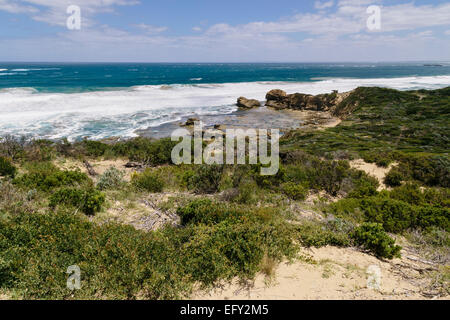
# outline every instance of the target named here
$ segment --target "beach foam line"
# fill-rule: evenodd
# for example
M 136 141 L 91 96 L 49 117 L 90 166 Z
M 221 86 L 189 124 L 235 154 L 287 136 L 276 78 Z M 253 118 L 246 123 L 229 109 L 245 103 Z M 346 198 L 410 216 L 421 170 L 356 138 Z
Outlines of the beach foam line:
M 58 70 L 62 70 L 59 68 L 32 68 L 28 69 L 21 68 L 17 69 L 13 69 L 10 71 L 15 72 L 21 72 L 38 71 L 45 71 Z M 1 68 L 0 70 L 1 72 Z

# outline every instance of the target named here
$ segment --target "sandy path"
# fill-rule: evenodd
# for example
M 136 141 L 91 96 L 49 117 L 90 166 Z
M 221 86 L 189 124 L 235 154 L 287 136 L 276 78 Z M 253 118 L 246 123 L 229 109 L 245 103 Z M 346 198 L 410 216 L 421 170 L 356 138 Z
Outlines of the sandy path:
M 303 251 L 312 256 L 313 263 L 300 261 L 290 264 L 283 263 L 277 267 L 275 278 L 268 283 L 264 275 L 258 275 L 251 287 L 240 286 L 236 281 L 221 288 L 215 289 L 209 292 L 198 291 L 193 295 L 192 299 L 244 300 L 248 299 L 287 300 L 308 299 L 306 300 L 341 299 L 426 299 L 420 293 L 421 289 L 427 282 L 418 272 L 405 266 L 412 264 L 404 259 L 396 259 L 391 262 L 383 262 L 374 257 L 350 248 L 327 247 Z M 381 271 L 381 284 L 379 290 L 367 288 L 367 268 L 372 265 L 379 267 Z
M 361 159 L 357 159 L 349 162 L 351 167 L 365 172 L 368 174 L 377 178 L 380 184 L 378 191 L 380 191 L 384 189 L 388 189 L 388 188 L 384 183 L 384 178 L 386 175 L 392 168 L 393 167 L 397 165 L 397 163 L 393 163 L 388 166 L 387 168 L 379 167 L 376 164 L 372 163 L 368 163 Z

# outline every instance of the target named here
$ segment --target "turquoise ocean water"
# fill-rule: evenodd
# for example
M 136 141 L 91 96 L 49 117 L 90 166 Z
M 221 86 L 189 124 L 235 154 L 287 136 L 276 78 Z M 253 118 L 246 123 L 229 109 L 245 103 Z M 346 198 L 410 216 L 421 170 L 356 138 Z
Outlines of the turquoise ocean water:
M 24 63 L 0 63 L 0 133 L 25 134 L 43 138 L 62 138 L 76 139 L 86 136 L 97 139 L 112 136 L 134 137 L 136 131 L 179 120 L 185 116 L 193 114 L 228 114 L 236 110 L 234 103 L 239 95 L 263 100 L 266 92 L 276 87 L 291 92 L 300 92 L 314 94 L 330 92 L 334 90 L 345 91 L 361 86 L 383 86 L 402 90 L 423 88 L 430 89 L 450 86 L 450 62 L 435 63 L 345 63 L 323 64 L 264 63 L 256 64 L 148 64 L 131 63 L 111 64 Z

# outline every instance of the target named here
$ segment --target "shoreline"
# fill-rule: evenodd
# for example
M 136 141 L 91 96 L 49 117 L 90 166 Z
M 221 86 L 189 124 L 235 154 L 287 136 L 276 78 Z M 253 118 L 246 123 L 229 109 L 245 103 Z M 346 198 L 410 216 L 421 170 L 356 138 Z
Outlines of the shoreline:
M 175 121 L 143 130 L 137 130 L 136 134 L 143 137 L 159 139 L 169 137 L 174 130 L 184 127 L 187 120 L 193 118 L 202 121 L 205 129 L 214 129 L 215 126 L 219 126 L 221 130 L 226 129 L 279 129 L 281 136 L 291 130 L 312 128 L 317 129 L 322 129 L 337 126 L 341 121 L 338 117 L 334 117 L 328 112 L 301 110 L 278 110 L 265 106 L 247 110 L 239 109 L 229 114 L 221 115 L 201 115 L 195 114 L 183 116 L 181 121 Z

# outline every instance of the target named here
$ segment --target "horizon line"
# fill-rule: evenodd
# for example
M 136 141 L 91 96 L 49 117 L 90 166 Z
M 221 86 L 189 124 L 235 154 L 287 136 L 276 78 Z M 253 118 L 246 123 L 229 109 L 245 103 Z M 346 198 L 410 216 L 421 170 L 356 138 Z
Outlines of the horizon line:
M 80 64 L 84 63 L 88 64 L 105 63 L 119 64 L 124 63 L 157 64 L 263 64 L 267 63 L 276 64 L 284 64 L 288 63 L 297 64 L 315 64 L 326 63 L 330 64 L 339 63 L 406 63 L 418 63 L 431 62 L 450 63 L 450 60 L 396 60 L 374 61 L 353 61 L 349 60 L 339 61 L 244 61 L 240 62 L 220 61 L 213 62 L 203 61 L 188 61 L 184 62 L 168 61 L 102 61 L 31 61 L 21 60 L 13 61 L 0 61 L 0 63 L 76 63 Z

